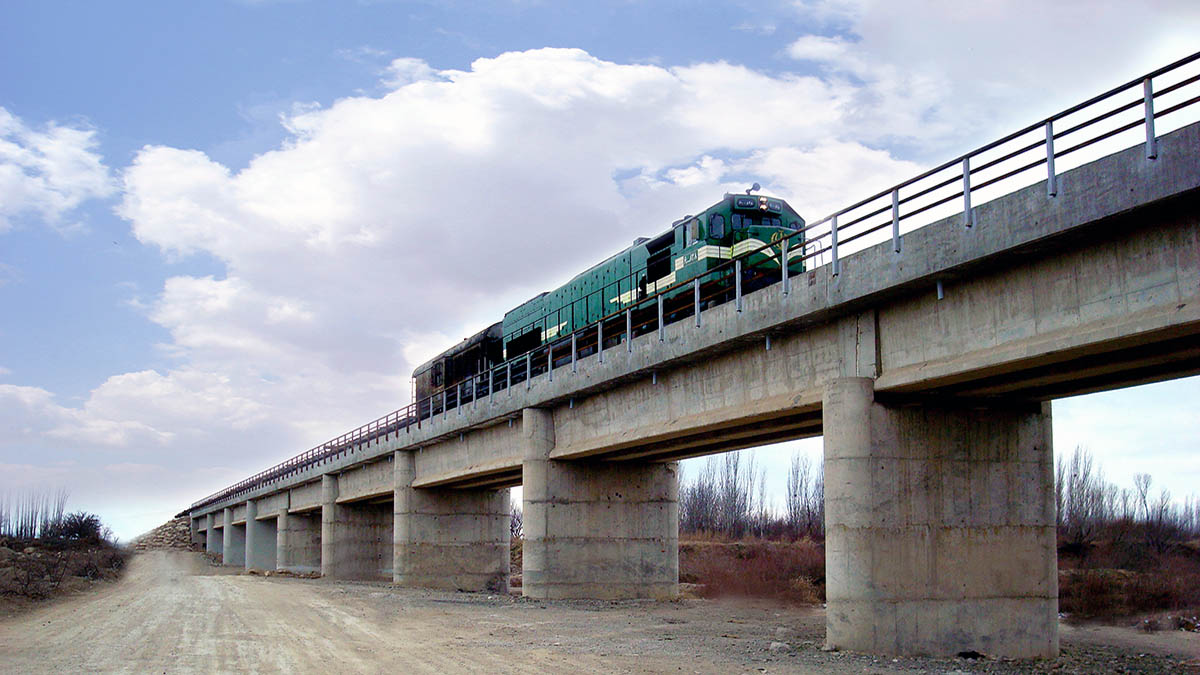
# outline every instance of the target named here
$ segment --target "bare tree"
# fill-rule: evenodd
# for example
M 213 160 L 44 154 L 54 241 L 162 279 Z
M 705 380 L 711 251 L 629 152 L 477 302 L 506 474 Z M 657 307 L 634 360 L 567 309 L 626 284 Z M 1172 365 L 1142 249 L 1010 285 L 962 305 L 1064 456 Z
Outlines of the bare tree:
M 1139 507 L 1138 514 L 1143 521 L 1148 520 L 1150 507 L 1149 502 L 1149 490 L 1152 483 L 1151 475 L 1145 473 L 1139 473 L 1134 475 L 1134 484 L 1136 492 L 1136 506 Z
M 32 540 L 54 531 L 63 520 L 68 494 L 65 489 L 60 488 L 52 491 L 44 490 L 31 490 L 14 494 L 5 494 L 0 500 L 0 535 L 9 536 L 19 539 Z
M 718 506 L 716 468 L 714 459 L 710 457 L 706 462 L 704 468 L 694 481 L 684 483 L 680 489 L 680 526 L 682 531 L 691 533 L 706 532 L 716 532 L 718 528 Z
M 1115 488 L 1110 489 L 1099 469 L 1094 467 L 1092 455 L 1082 447 L 1076 447 L 1068 463 L 1058 462 L 1056 480 L 1056 492 L 1061 491 L 1060 530 L 1067 541 L 1076 546 L 1082 546 L 1094 541 L 1102 529 L 1111 519 L 1111 509 L 1116 497 Z
M 823 476 L 823 466 L 818 463 L 814 472 L 813 464 L 808 456 L 797 452 L 792 455 L 788 476 L 787 489 L 786 515 L 788 527 L 793 536 L 823 537 L 824 511 Z
M 735 539 L 751 534 L 764 535 L 771 526 L 774 515 L 767 497 L 765 471 L 759 469 L 753 452 L 743 458 L 743 453 L 731 452 L 719 459 L 709 458 L 699 476 L 680 487 L 680 529 L 685 532 L 705 532 L 720 533 Z
M 523 538 L 523 512 L 520 504 L 512 504 L 510 508 L 510 538 L 517 539 Z

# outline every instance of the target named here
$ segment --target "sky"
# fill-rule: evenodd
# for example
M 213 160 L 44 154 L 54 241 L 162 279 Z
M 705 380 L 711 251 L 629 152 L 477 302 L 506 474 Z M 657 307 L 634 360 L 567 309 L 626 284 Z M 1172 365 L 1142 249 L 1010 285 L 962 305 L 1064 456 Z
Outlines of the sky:
M 809 217 L 820 216 L 1200 48 L 1200 6 L 1192 0 L 1131 3 L 1112 0 L 899 3 L 867 0 L 687 2 L 250 1 L 97 3 L 11 0 L 0 5 L 0 494 L 66 487 L 72 508 L 96 512 L 125 540 L 149 529 L 212 492 L 410 402 L 412 367 L 602 258 L 756 180 Z M 1087 447 L 1119 486 L 1143 470 L 1177 496 L 1200 492 L 1200 378 L 1057 401 L 1054 414 L 1056 448 Z M 779 491 L 791 452 L 820 453 L 819 439 L 758 452 Z

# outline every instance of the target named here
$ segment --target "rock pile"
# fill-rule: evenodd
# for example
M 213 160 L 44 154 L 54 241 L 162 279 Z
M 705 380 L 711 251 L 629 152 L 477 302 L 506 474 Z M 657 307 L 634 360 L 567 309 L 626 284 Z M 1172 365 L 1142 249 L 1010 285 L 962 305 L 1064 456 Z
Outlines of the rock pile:
M 133 545 L 134 550 L 200 550 L 192 545 L 191 539 L 189 518 L 185 516 L 174 519 L 135 539 Z

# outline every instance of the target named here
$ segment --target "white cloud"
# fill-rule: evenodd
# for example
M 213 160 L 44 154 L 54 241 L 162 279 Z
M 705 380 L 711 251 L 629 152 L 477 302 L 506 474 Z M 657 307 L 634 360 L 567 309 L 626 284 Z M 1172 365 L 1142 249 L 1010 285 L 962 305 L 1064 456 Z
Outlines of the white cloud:
M 1195 35 L 1200 32 L 1200 5 L 1189 0 L 1169 0 L 1132 4 L 1115 0 L 1066 0 L 1052 3 L 1030 0 L 1003 2 L 952 2 L 900 3 L 877 0 L 803 0 L 795 4 L 800 17 L 824 26 L 823 34 L 799 35 L 786 51 L 791 57 L 823 65 L 827 80 L 845 77 L 853 90 L 853 106 L 865 127 L 884 105 L 901 105 L 887 114 L 901 126 L 878 130 L 897 135 L 890 140 L 920 139 L 926 146 L 914 146 L 910 152 L 932 151 L 938 157 L 949 148 L 965 150 L 964 144 L 976 145 L 1063 109 L 1196 50 Z
M 94 130 L 49 124 L 41 130 L 32 129 L 6 109 L 0 107 L 0 233 L 12 227 L 12 219 L 33 212 L 49 225 L 68 231 L 83 229 L 79 223 L 62 224 L 62 217 L 88 199 L 108 197 L 115 189 L 108 170 L 95 150 L 97 143 Z

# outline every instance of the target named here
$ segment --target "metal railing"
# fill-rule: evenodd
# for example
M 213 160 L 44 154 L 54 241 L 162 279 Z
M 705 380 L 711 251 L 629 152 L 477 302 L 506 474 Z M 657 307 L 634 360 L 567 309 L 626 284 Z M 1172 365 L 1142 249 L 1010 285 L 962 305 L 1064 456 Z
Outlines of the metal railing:
M 557 368 L 569 367 L 574 374 L 579 360 L 595 354 L 602 363 L 605 351 L 623 346 L 632 351 L 632 338 L 656 331 L 663 341 L 665 325 L 694 317 L 695 328 L 702 328 L 702 310 L 732 301 L 740 312 L 744 295 L 781 283 L 781 296 L 790 294 L 790 271 L 796 262 L 829 264 L 831 273 L 838 276 L 846 253 L 890 240 L 893 252 L 902 252 L 902 234 L 961 211 L 963 227 L 975 226 L 975 209 L 991 191 L 995 197 L 1044 179 L 1048 200 L 1059 195 L 1057 161 L 1143 127 L 1146 159 L 1153 160 L 1158 154 L 1155 121 L 1200 102 L 1200 73 L 1188 74 L 1185 68 L 1200 61 L 1200 51 L 1008 135 L 817 220 L 777 242 L 760 246 L 709 270 L 650 293 L 580 329 L 505 362 L 437 394 L 396 410 L 192 504 L 193 509 L 224 501 L 357 451 L 367 444 L 408 433 L 429 424 L 444 426 L 451 411 L 460 416 L 466 406 L 486 399 L 493 405 L 495 395 L 521 384 L 530 389 L 532 378 L 545 374 L 551 382 Z M 640 271 L 593 293 L 602 303 L 610 287 L 635 289 Z M 544 325 L 550 316 L 561 319 L 562 307 L 529 322 Z M 1116 104 L 1095 112 L 1103 104 Z

